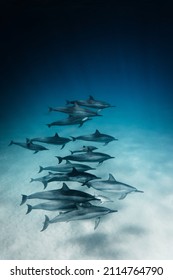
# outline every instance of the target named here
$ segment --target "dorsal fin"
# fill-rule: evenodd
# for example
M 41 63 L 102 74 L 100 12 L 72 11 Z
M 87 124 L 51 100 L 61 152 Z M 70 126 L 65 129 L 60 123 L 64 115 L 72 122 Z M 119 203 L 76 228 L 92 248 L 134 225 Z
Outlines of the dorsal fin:
M 109 174 L 109 176 L 108 180 L 114 182 L 112 181 L 116 181 L 116 180 L 112 174 Z
M 96 135 L 96 136 L 101 134 L 97 128 L 94 134 Z
M 75 109 L 76 108 L 79 108 L 80 107 L 77 103 L 76 101 L 74 104 Z
M 73 166 L 71 173 L 70 171 L 70 175 L 74 175 L 72 176 L 78 175 L 79 171 L 74 167 Z
M 26 143 L 29 144 L 32 142 L 31 139 L 27 138 L 26 139 Z
M 69 187 L 65 184 L 67 183 L 63 183 L 63 185 L 61 189 L 64 191 L 68 191 L 69 189 Z
M 92 95 L 89 95 L 89 100 L 95 100 Z
M 72 163 L 68 160 L 67 159 L 65 164 L 69 164 L 72 165 Z
M 58 133 L 55 133 L 55 137 L 58 137 L 59 139 L 59 137 Z

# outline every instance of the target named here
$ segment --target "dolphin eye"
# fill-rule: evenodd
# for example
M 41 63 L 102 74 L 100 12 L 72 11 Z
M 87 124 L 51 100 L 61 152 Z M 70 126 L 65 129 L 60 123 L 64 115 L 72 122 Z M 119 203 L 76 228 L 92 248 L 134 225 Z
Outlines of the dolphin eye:
M 86 146 L 83 146 L 84 149 Z

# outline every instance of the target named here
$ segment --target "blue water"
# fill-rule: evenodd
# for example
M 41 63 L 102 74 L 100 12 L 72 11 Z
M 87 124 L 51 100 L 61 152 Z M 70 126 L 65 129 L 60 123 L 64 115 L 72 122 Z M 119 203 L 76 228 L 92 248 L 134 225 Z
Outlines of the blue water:
M 173 102 L 173 90 L 172 49 L 173 45 L 172 22 L 168 9 L 158 6 L 158 11 L 154 9 L 154 0 L 150 6 L 135 4 L 129 7 L 128 3 L 117 4 L 118 10 L 111 8 L 112 0 L 107 6 L 103 0 L 99 6 L 97 1 L 92 5 L 89 0 L 85 13 L 82 6 L 69 6 L 66 12 L 62 9 L 64 17 L 57 18 L 54 9 L 50 8 L 50 14 L 44 9 L 29 7 L 30 14 L 26 12 L 28 7 L 24 6 L 19 18 L 11 14 L 8 24 L 4 24 L 3 39 L 3 73 L 1 77 L 1 120 L 0 124 L 1 134 L 0 146 L 1 168 L 0 184 L 1 192 L 0 216 L 1 226 L 0 235 L 1 259 L 172 259 L 173 255 L 171 251 L 173 228 L 170 222 L 173 214 L 172 172 L 173 164 L 172 156 L 173 118 L 172 106 Z M 75 136 L 93 133 L 96 129 L 116 137 L 120 141 L 110 143 L 106 146 L 97 143 L 99 150 L 115 156 L 114 160 L 105 161 L 95 172 L 105 180 L 110 172 L 119 180 L 143 190 L 145 194 L 133 194 L 121 201 L 116 198 L 114 203 L 105 205 L 117 209 L 118 213 L 108 215 L 101 222 L 98 228 L 94 231 L 94 221 L 53 224 L 44 232 L 40 233 L 44 219 L 45 211 L 36 211 L 26 216 L 25 205 L 20 207 L 21 195 L 43 190 L 40 183 L 30 184 L 30 178 L 38 176 L 39 165 L 56 165 L 55 155 L 67 155 L 71 149 L 77 149 L 88 142 L 71 142 L 61 151 L 60 147 L 50 146 L 50 150 L 41 152 L 35 155 L 30 151 L 14 146 L 7 147 L 11 140 L 24 141 L 26 137 L 36 137 L 53 136 L 55 132 L 64 137 Z M 65 114 L 56 112 L 48 113 L 48 107 L 65 106 L 66 100 L 87 99 L 90 94 L 97 100 L 106 101 L 117 107 L 105 109 L 101 112 L 103 116 L 94 118 L 80 128 L 76 126 L 47 128 L 46 124 L 66 117 Z M 81 188 L 70 182 L 69 186 Z M 50 189 L 58 186 L 53 182 Z M 82 191 L 89 191 L 83 187 Z

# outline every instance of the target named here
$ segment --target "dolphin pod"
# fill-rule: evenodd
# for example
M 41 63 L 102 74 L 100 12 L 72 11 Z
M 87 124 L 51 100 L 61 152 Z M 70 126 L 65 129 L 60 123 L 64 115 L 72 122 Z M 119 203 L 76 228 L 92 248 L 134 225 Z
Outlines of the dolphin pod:
M 126 183 L 116 180 L 111 173 L 108 179 L 104 180 L 100 177 L 86 171 L 96 169 L 92 164 L 96 163 L 100 164 L 107 160 L 116 158 L 112 155 L 94 151 L 99 147 L 83 145 L 84 146 L 70 150 L 70 154 L 65 156 L 61 154 L 56 156 L 59 162 L 55 165 L 50 164 L 44 167 L 40 165 L 38 173 L 48 171 L 48 174 L 41 177 L 31 178 L 31 182 L 39 182 L 43 183 L 45 189 L 49 183 L 62 182 L 62 187 L 58 189 L 48 190 L 44 190 L 40 192 L 35 192 L 28 195 L 22 193 L 22 200 L 20 205 L 26 204 L 27 208 L 26 215 L 34 210 L 58 212 L 51 220 L 46 214 L 41 232 L 46 230 L 49 225 L 60 222 L 67 222 L 81 220 L 95 220 L 94 230 L 97 228 L 102 217 L 112 213 L 118 212 L 118 210 L 112 209 L 98 205 L 102 203 L 114 203 L 111 195 L 111 199 L 105 196 L 106 193 L 118 194 L 121 201 L 130 193 L 143 193 L 143 191 Z M 101 116 L 100 111 L 107 108 L 116 107 L 104 101 L 97 100 L 90 96 L 85 100 L 77 100 L 67 101 L 66 107 L 49 107 L 49 112 L 53 111 L 68 114 L 67 118 L 62 119 L 46 124 L 50 128 L 53 126 L 63 126 L 78 125 L 80 128 L 85 123 L 97 116 Z M 62 150 L 67 143 L 72 144 L 78 140 L 99 143 L 103 143 L 103 145 L 107 145 L 111 142 L 119 140 L 111 135 L 103 133 L 96 129 L 94 133 L 88 134 L 83 134 L 78 136 L 60 137 L 57 131 L 53 136 L 28 138 L 27 137 L 26 142 L 19 142 L 11 141 L 9 145 L 14 144 L 33 151 L 35 153 L 49 149 L 36 143 L 42 143 L 60 146 Z M 84 191 L 69 187 L 65 182 L 68 182 L 68 184 L 76 182 L 82 184 L 78 188 L 89 187 L 88 191 Z M 30 204 L 28 200 L 32 201 L 41 199 L 40 203 Z M 84 164 L 89 162 L 91 166 Z M 60 163 L 65 160 L 66 164 Z M 94 196 L 92 193 L 94 190 Z

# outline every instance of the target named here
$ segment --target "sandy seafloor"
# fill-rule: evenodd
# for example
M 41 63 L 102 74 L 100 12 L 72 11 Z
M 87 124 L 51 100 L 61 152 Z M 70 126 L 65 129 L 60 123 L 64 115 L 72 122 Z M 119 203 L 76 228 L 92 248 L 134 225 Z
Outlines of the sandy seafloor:
M 0 183 L 0 258 L 6 260 L 11 259 L 15 260 L 30 259 L 59 259 L 64 260 L 77 259 L 173 259 L 173 227 L 172 223 L 173 211 L 173 156 L 172 135 L 169 129 L 162 131 L 163 125 L 158 129 L 154 129 L 148 125 L 148 129 L 140 119 L 137 126 L 132 120 L 128 122 L 130 114 L 123 107 L 111 108 L 103 111 L 103 117 L 93 119 L 81 128 L 76 126 L 47 128 L 45 124 L 57 119 L 65 118 L 65 114 L 57 113 L 47 114 L 46 102 L 40 106 L 37 102 L 37 110 L 30 108 L 20 117 L 15 117 L 11 126 L 6 123 L 6 128 L 2 126 L 3 136 L 0 143 L 1 172 Z M 55 155 L 67 155 L 69 150 L 81 147 L 84 143 L 98 146 L 100 151 L 113 155 L 116 158 L 104 162 L 94 173 L 105 179 L 109 178 L 107 174 L 112 173 L 116 179 L 136 187 L 145 192 L 129 194 L 123 201 L 108 193 L 103 193 L 115 200 L 104 205 L 119 211 L 116 213 L 110 214 L 102 218 L 98 228 L 94 231 L 94 220 L 51 224 L 46 231 L 41 232 L 45 213 L 50 217 L 54 217 L 56 213 L 34 209 L 30 214 L 26 215 L 27 204 L 20 206 L 21 194 L 29 194 L 43 190 L 43 185 L 38 182 L 30 183 L 30 179 L 47 173 L 38 174 L 39 166 L 53 165 L 57 163 Z M 52 136 L 56 131 L 62 136 L 74 136 L 93 133 L 97 127 L 101 132 L 115 136 L 119 141 L 110 143 L 106 146 L 99 144 L 80 141 L 68 143 L 62 151 L 59 146 L 49 146 L 50 150 L 33 154 L 33 152 L 14 145 L 8 147 L 10 140 L 23 141 L 25 137 Z M 100 193 L 77 183 L 67 182 L 68 186 L 95 194 Z M 48 185 L 47 190 L 59 188 L 63 185 L 55 182 Z M 29 204 L 37 204 L 30 200 Z M 28 115 L 29 109 L 33 113 Z M 86 95 L 81 97 L 85 99 Z M 103 97 L 99 99 L 106 100 Z

